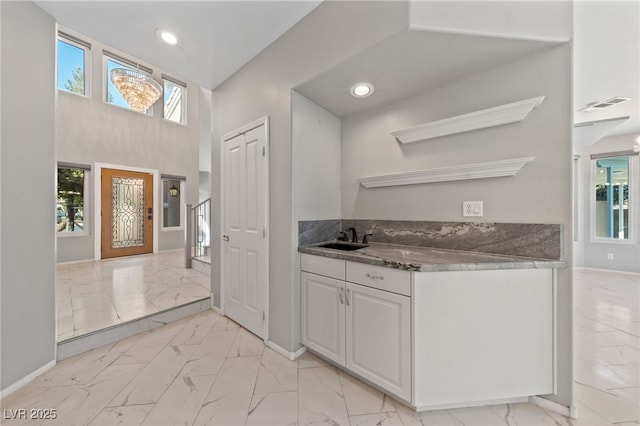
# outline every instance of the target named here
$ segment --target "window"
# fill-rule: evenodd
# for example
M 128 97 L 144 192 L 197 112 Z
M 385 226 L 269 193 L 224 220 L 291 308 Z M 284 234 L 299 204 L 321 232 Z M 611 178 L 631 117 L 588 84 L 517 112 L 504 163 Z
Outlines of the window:
M 630 196 L 630 157 L 626 155 L 613 157 L 598 156 L 594 159 L 595 165 L 595 186 L 594 190 L 595 198 L 595 237 L 600 238 L 607 238 L 625 240 L 629 240 Z
M 104 56 L 105 84 L 105 102 L 111 104 L 127 109 L 132 109 L 110 79 L 112 69 L 119 68 L 123 68 L 151 75 L 152 70 L 113 54 L 105 52 Z M 152 115 L 153 111 L 153 105 L 144 113 L 147 115 Z
M 184 178 L 162 176 L 162 192 L 163 208 L 162 212 L 163 228 L 178 228 L 182 227 L 182 222 L 183 210 L 182 206 L 183 192 L 183 184 Z
M 88 230 L 85 224 L 85 194 L 87 193 L 88 181 L 88 168 L 81 168 L 59 165 L 58 170 L 58 176 L 56 214 L 56 229 L 57 233 L 86 233 Z
M 88 86 L 88 64 L 90 44 L 69 35 L 63 33 L 59 33 L 57 43 L 57 85 L 58 89 L 74 93 L 85 96 L 89 95 Z
M 185 125 L 186 119 L 186 84 L 163 75 L 164 89 L 163 99 L 164 109 L 164 119 Z

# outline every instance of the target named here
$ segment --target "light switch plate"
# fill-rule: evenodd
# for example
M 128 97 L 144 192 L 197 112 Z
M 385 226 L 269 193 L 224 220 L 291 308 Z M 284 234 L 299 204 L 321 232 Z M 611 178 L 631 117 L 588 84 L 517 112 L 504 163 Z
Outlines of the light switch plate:
M 463 217 L 483 217 L 483 201 L 463 201 Z

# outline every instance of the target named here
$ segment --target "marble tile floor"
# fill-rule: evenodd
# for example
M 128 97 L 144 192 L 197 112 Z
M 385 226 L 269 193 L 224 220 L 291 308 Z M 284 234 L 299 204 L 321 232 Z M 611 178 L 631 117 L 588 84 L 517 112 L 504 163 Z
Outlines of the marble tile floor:
M 57 265 L 56 286 L 56 294 L 58 330 L 57 335 L 58 342 L 128 321 L 204 298 L 208 298 L 210 293 L 210 280 L 208 276 L 194 269 L 184 269 L 184 250 L 170 250 L 148 255 L 133 256 L 94 261 L 63 264 Z
M 596 426 L 640 424 L 640 405 L 638 395 L 638 317 L 640 294 L 640 276 L 579 270 L 576 274 L 576 401 L 579 412 L 579 419 L 569 419 L 531 404 L 507 404 L 474 408 L 442 410 L 418 414 L 358 380 L 307 352 L 295 361 L 289 361 L 265 346 L 261 340 L 226 318 L 209 311 L 167 325 L 161 328 L 65 360 L 23 388 L 1 401 L 3 414 L 20 409 L 56 409 L 56 420 L 3 419 L 2 424 L 9 425 L 27 423 L 76 425 L 320 425 L 507 425 Z

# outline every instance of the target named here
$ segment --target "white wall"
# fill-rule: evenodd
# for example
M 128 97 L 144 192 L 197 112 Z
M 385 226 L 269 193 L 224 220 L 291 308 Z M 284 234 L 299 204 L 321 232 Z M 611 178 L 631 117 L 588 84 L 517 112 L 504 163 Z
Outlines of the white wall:
M 639 145 L 636 139 L 640 137 L 640 131 L 628 134 L 606 137 L 592 145 L 575 151 L 581 157 L 577 160 L 578 172 L 578 185 L 577 190 L 578 204 L 578 240 L 576 244 L 581 254 L 580 260 L 576 266 L 632 272 L 640 273 L 640 157 L 636 156 L 631 157 L 631 163 L 630 175 L 631 187 L 630 200 L 632 204 L 630 212 L 631 230 L 630 240 L 623 242 L 613 240 L 609 242 L 594 240 L 592 231 L 594 224 L 592 213 L 593 202 L 592 193 L 595 184 L 592 179 L 595 161 L 589 157 L 594 154 L 633 150 L 634 145 Z M 608 253 L 614 254 L 614 260 L 608 260 Z
M 212 265 L 213 288 L 218 305 L 220 291 L 219 282 L 220 234 L 220 202 L 220 136 L 265 115 L 270 116 L 270 210 L 269 214 L 270 252 L 269 339 L 290 352 L 299 348 L 297 308 L 299 304 L 294 287 L 294 262 L 297 245 L 293 245 L 292 161 L 291 89 L 305 81 L 407 26 L 408 13 L 407 4 L 403 2 L 324 2 L 230 78 L 214 90 L 214 133 L 212 149 L 212 183 L 214 222 Z M 358 22 L 358 29 L 354 32 L 354 22 Z
M 292 134 L 292 158 L 293 216 L 291 233 L 292 245 L 294 249 L 294 265 L 299 265 L 299 254 L 295 250 L 298 245 L 298 222 L 304 220 L 340 219 L 341 163 L 341 120 L 324 109 L 294 91 L 291 98 Z M 300 300 L 300 274 L 293 274 L 293 300 Z M 300 303 L 294 303 L 294 318 L 300 318 Z M 293 323 L 295 336 L 299 334 L 300 320 Z
M 462 201 L 467 200 L 484 200 L 484 216 L 473 221 L 499 222 L 552 223 L 565 225 L 564 256 L 570 267 L 558 271 L 558 329 L 559 395 L 551 398 L 568 407 L 572 402 L 572 350 L 571 346 L 572 310 L 572 238 L 571 61 L 571 46 L 564 44 L 511 64 L 476 75 L 442 88 L 377 111 L 343 118 L 342 130 L 342 219 L 432 220 L 437 221 L 468 221 L 462 215 Z M 522 122 L 404 145 L 399 143 L 390 135 L 390 131 L 545 94 L 545 101 Z M 534 156 L 536 160 L 527 165 L 514 177 L 366 189 L 354 179 L 360 177 L 522 157 Z
M 13 385 L 40 369 L 55 362 L 55 240 L 54 236 L 55 216 L 55 173 L 54 124 L 55 83 L 54 79 L 55 21 L 31 2 L 0 2 L 1 36 L 1 121 L 0 170 L 1 194 L 0 250 L 2 254 L 2 267 L 0 274 L 0 389 L 3 393 L 13 391 Z
M 198 204 L 199 200 L 199 134 L 204 131 L 206 138 L 209 134 L 209 110 L 204 113 L 205 121 L 201 123 L 200 106 L 207 106 L 206 95 L 198 86 L 187 82 L 187 125 L 182 125 L 162 119 L 162 98 L 156 103 L 153 117 L 105 103 L 103 89 L 106 84 L 103 78 L 103 49 L 128 57 L 123 53 L 64 28 L 65 31 L 92 44 L 90 66 L 91 94 L 88 98 L 64 91 L 58 91 L 58 104 L 56 112 L 56 148 L 58 161 L 91 165 L 95 162 L 155 170 L 161 173 L 187 177 L 184 203 Z M 63 236 L 58 238 L 58 261 L 60 262 L 94 258 L 94 233 L 100 227 L 90 222 L 90 236 Z M 159 230 L 158 250 L 184 248 L 184 231 L 178 230 L 165 231 Z M 130 59 L 152 68 L 154 79 L 161 81 L 162 70 L 129 57 Z M 94 191 L 90 191 L 90 205 L 93 204 Z M 90 212 L 85 212 L 85 218 L 94 217 Z

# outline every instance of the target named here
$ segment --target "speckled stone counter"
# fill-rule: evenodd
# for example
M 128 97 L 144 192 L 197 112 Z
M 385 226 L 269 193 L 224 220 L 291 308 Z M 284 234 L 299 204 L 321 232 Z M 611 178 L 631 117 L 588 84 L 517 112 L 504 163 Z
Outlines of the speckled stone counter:
M 482 253 L 415 246 L 380 243 L 372 243 L 368 246 L 354 251 L 344 251 L 319 247 L 320 244 L 301 246 L 297 250 L 303 253 L 393 268 L 412 271 L 426 272 L 449 271 L 462 271 L 541 268 L 563 268 L 568 265 L 563 261 Z

